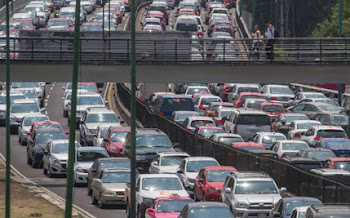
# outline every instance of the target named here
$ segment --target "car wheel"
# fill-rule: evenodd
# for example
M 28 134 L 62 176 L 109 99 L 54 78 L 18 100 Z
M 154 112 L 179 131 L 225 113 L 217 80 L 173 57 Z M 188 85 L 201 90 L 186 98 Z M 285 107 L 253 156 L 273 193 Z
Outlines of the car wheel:
M 193 199 L 196 203 L 198 201 L 195 190 L 194 193 Z
M 27 153 L 27 164 L 31 165 L 32 164 L 32 160 L 31 159 L 28 152 Z
M 66 117 L 68 117 L 68 111 L 66 110 L 63 111 L 63 116 Z
M 54 175 L 51 170 L 51 168 L 52 167 L 48 166 L 48 170 L 47 170 L 49 178 L 53 178 L 54 176 Z
M 88 181 L 88 195 L 91 196 L 92 194 L 92 190 L 90 185 Z
M 93 193 L 92 193 L 91 197 L 92 203 L 92 205 L 97 205 L 98 202 Z

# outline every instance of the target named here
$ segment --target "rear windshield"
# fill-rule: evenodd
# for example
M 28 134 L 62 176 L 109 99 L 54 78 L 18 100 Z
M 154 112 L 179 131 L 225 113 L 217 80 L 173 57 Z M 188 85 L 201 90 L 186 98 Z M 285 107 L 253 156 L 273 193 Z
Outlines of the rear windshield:
M 317 136 L 319 137 L 328 138 L 345 138 L 346 136 L 344 131 L 338 130 L 320 130 L 317 132 Z
M 197 24 L 183 23 L 178 23 L 176 26 L 176 30 L 178 31 L 182 31 L 197 32 L 198 28 L 198 25 Z
M 334 163 L 334 169 L 339 169 L 350 170 L 350 162 L 348 161 L 338 161 Z
M 237 137 L 220 137 L 218 140 L 218 142 L 229 145 L 230 144 L 234 143 L 235 142 L 243 142 L 243 140 L 241 138 Z
M 349 120 L 349 116 L 345 115 L 344 115 L 338 114 L 340 115 L 331 115 L 331 119 L 332 123 L 339 124 L 344 124 L 342 125 L 346 124 L 344 125 L 348 124 Z
M 246 108 L 248 108 L 259 109 L 261 104 L 264 102 L 266 101 L 264 101 L 260 100 L 262 101 L 250 101 L 246 104 Z
M 237 124 L 246 125 L 270 125 L 270 121 L 267 115 L 257 115 L 251 114 L 253 115 L 242 115 L 238 116 L 237 123 Z
M 271 94 L 283 94 L 290 95 L 294 95 L 294 93 L 287 87 L 271 87 L 270 90 Z
M 239 89 L 238 87 L 237 94 L 238 94 L 242 92 L 252 92 L 259 93 L 259 89 L 255 87 L 240 87 Z
M 163 104 L 163 109 L 168 110 L 193 110 L 193 104 L 191 99 L 189 98 L 165 98 Z
M 221 99 L 217 98 L 204 98 L 201 100 L 201 104 L 203 105 L 207 105 L 212 102 L 221 102 Z
M 309 170 L 314 169 L 322 168 L 322 165 L 319 163 L 294 163 L 295 165 L 303 169 Z
M 204 126 L 208 124 L 212 124 L 214 123 L 210 120 L 195 120 L 191 122 L 191 127 L 195 127 Z
M 204 87 L 202 88 L 188 88 L 187 93 L 188 95 L 192 95 L 197 93 L 202 94 L 209 94 L 208 89 L 209 88 Z
M 245 101 L 247 99 L 265 99 L 265 97 L 261 96 L 255 96 L 250 95 L 246 96 L 242 96 L 241 99 L 243 101 Z
M 274 106 L 268 105 L 263 107 L 263 111 L 268 112 L 284 112 L 283 109 L 284 111 L 283 107 L 279 106 Z

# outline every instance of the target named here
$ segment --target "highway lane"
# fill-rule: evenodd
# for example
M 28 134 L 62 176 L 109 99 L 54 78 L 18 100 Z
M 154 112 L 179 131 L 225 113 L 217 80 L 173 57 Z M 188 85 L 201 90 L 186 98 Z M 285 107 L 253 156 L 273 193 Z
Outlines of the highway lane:
M 43 174 L 43 169 L 34 169 L 26 163 L 26 146 L 21 146 L 18 142 L 18 135 L 11 135 L 11 164 L 24 175 L 33 181 L 44 187 L 45 187 L 62 197 L 65 198 L 66 190 L 66 177 L 54 178 L 50 178 Z M 63 117 L 63 111 L 61 98 L 65 92 L 61 89 L 66 83 L 53 83 L 46 86 L 46 96 L 47 113 L 51 120 L 60 122 L 65 130 L 69 130 L 67 119 Z M 101 210 L 99 207 L 91 204 L 90 196 L 87 195 L 87 187 L 76 187 L 74 190 L 74 203 L 85 210 L 97 217 L 105 217 L 103 218 L 116 217 L 121 218 L 125 217 L 125 208 L 119 206 Z M 5 146 L 5 140 L 0 140 L 0 152 L 4 155 L 6 151 Z M 5 139 L 5 127 L 0 127 L 0 138 Z M 76 139 L 79 140 L 79 133 L 77 130 L 76 135 Z

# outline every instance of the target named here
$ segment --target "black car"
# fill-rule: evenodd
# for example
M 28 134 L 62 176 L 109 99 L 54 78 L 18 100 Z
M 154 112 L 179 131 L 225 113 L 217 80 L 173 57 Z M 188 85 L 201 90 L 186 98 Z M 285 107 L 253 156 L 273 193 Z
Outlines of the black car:
M 297 153 L 295 157 L 312 158 L 319 161 L 323 164 L 327 159 L 336 157 L 332 150 L 328 149 L 320 148 L 316 148 L 318 149 L 309 149 L 301 150 Z
M 36 131 L 34 135 L 28 139 L 27 152 L 27 164 L 31 164 L 33 168 L 37 168 L 42 166 L 44 152 L 47 145 L 51 140 L 66 139 L 67 139 L 67 133 L 64 131 L 58 128 L 44 128 L 36 130 Z
M 136 161 L 137 169 L 141 172 L 139 173 L 144 173 L 148 172 L 150 165 L 156 154 L 160 152 L 175 152 L 173 145 L 169 138 L 165 133 L 158 129 L 150 128 L 143 129 L 138 129 L 136 132 Z M 123 151 L 123 156 L 130 158 L 130 151 L 131 137 L 131 133 L 127 133 Z
M 323 168 L 322 164 L 321 162 L 317 160 L 312 158 L 298 157 L 288 157 L 284 159 L 284 160 L 289 162 L 300 168 L 304 169 L 305 170 L 309 170 L 314 169 Z
M 227 205 L 223 203 L 215 202 L 196 202 L 194 203 L 190 203 L 185 206 L 182 211 L 178 218 L 182 218 L 201 217 L 212 217 L 229 218 L 233 218 L 233 215 Z

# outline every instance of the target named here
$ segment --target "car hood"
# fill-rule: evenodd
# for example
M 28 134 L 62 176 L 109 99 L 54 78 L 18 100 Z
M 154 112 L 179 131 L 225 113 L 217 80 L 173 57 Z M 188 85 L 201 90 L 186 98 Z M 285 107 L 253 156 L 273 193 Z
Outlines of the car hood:
M 101 104 L 102 105 L 77 105 L 77 109 L 75 110 L 80 111 L 84 111 L 88 108 L 97 107 L 105 106 Z
M 171 147 L 163 147 L 165 148 L 161 147 L 137 147 L 136 152 L 136 154 L 141 154 L 154 153 L 165 152 L 169 151 L 174 152 L 175 150 Z
M 195 179 L 197 177 L 198 173 L 199 172 L 186 172 L 186 176 L 191 179 Z
M 169 173 L 173 174 L 177 173 L 179 166 L 180 165 L 176 165 L 172 166 L 161 166 L 160 169 L 162 172 L 163 173 Z
M 52 26 L 47 29 L 52 30 L 65 30 L 69 28 L 66 26 Z
M 180 214 L 182 212 L 163 212 L 161 213 L 157 213 L 155 214 L 155 218 L 177 218 Z
M 29 114 L 35 114 L 33 113 L 41 114 L 38 112 L 35 112 L 31 113 L 11 113 L 11 115 L 15 116 L 18 120 L 20 118 L 21 119 L 25 116 Z
M 249 204 L 254 203 L 270 203 L 275 204 L 279 199 L 280 201 L 281 197 L 279 194 L 235 194 L 235 197 L 238 202 L 245 202 Z
M 103 185 L 105 188 L 106 189 L 112 191 L 124 191 L 126 186 L 126 183 L 103 183 Z
M 52 154 L 53 157 L 60 161 L 67 161 L 68 159 L 68 153 L 58 153 L 56 154 Z
M 86 127 L 89 129 L 97 129 L 98 126 L 105 127 L 116 126 L 120 126 L 120 124 L 118 123 L 86 123 Z
M 207 184 L 208 189 L 209 188 L 213 188 L 217 190 L 221 190 L 223 186 L 224 182 L 210 182 L 208 183 Z
M 24 132 L 28 132 L 30 130 L 31 126 L 22 126 L 22 131 Z
M 187 191 L 183 189 L 181 190 L 163 190 L 151 191 L 147 191 L 143 190 L 143 197 L 155 199 L 159 197 L 168 197 L 172 195 L 178 195 L 180 197 L 189 197 L 189 195 Z
M 78 162 L 80 163 L 75 163 L 75 167 L 81 167 L 83 169 L 87 170 L 92 166 L 93 162 L 88 162 L 82 163 Z

